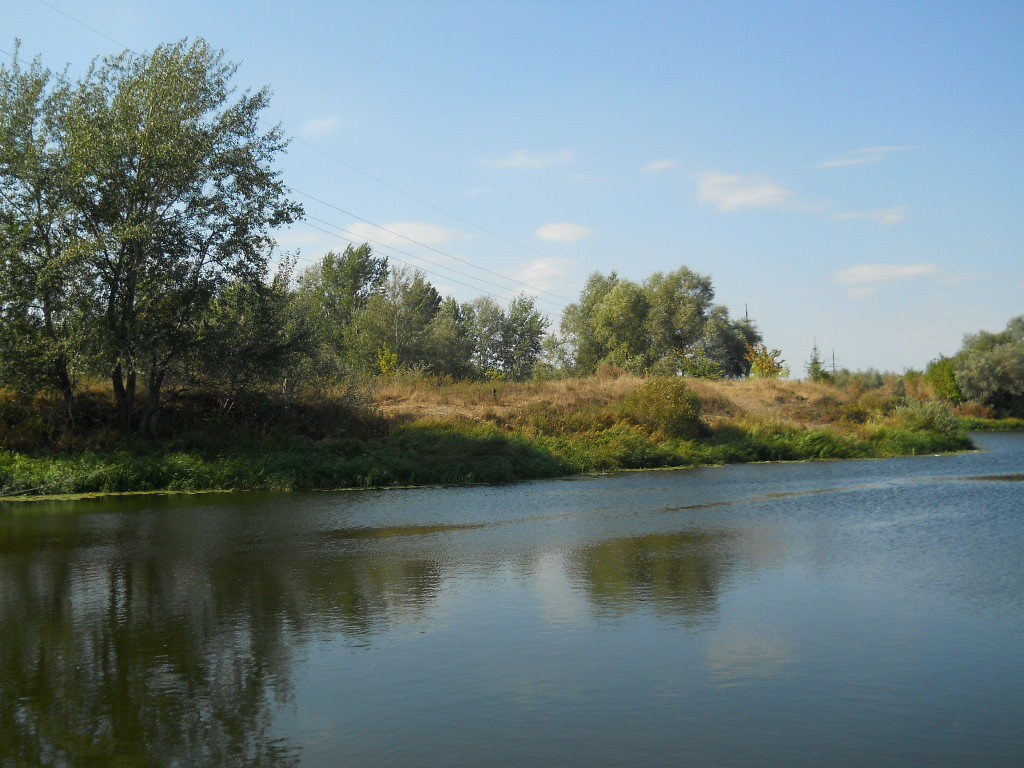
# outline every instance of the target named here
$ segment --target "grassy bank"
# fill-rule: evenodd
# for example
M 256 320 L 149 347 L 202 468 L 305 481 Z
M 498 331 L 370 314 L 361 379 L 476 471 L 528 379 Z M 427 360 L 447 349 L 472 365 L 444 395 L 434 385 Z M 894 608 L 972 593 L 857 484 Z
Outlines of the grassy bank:
M 1018 418 L 985 418 L 970 416 L 963 416 L 961 419 L 961 425 L 963 429 L 970 431 L 1019 431 L 1024 430 L 1024 419 Z
M 302 437 L 248 436 L 236 440 L 194 434 L 191 439 L 72 450 L 0 451 L 0 496 L 139 491 L 187 491 L 225 489 L 280 490 L 432 484 L 499 483 L 598 471 L 763 461 L 884 457 L 955 451 L 972 447 L 952 415 L 933 404 L 897 399 L 868 409 L 826 387 L 789 382 L 692 382 L 596 377 L 584 380 L 512 385 L 451 384 L 423 381 L 387 384 L 375 393 L 385 427 L 380 435 Z

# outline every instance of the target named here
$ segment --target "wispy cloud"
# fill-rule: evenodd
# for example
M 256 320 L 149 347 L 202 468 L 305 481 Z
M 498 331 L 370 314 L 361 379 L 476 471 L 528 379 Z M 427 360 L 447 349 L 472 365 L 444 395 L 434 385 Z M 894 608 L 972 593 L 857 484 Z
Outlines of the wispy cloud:
M 535 236 L 544 240 L 571 243 L 578 242 L 592 235 L 593 230 L 585 226 L 568 222 L 557 222 L 547 224 L 540 227 L 535 231 Z
M 943 268 L 933 264 L 923 263 L 919 264 L 863 264 L 837 271 L 833 276 L 835 282 L 850 286 L 846 294 L 852 298 L 865 298 L 876 293 L 880 285 L 897 282 L 934 277 L 943 273 Z
M 475 196 L 491 194 L 493 193 L 493 190 L 486 188 L 474 188 L 461 193 L 465 196 Z
M 521 149 L 504 158 L 490 161 L 486 165 L 501 168 L 543 168 L 571 162 L 575 158 L 570 150 L 544 151 L 537 151 L 526 149 Z
M 518 270 L 511 275 L 520 281 L 542 290 L 549 290 L 557 286 L 575 262 L 571 259 L 559 257 L 541 257 L 527 262 Z
M 325 134 L 329 132 L 335 128 L 339 122 L 339 117 L 331 116 L 312 119 L 304 123 L 301 127 L 302 132 L 309 136 L 317 136 Z
M 848 220 L 863 219 L 872 220 L 882 224 L 891 225 L 903 222 L 906 218 L 905 212 L 908 207 L 905 203 L 904 205 L 872 211 L 851 211 L 838 214 L 834 217 L 838 220 Z
M 905 150 L 910 148 L 905 146 L 876 146 L 874 147 L 867 147 L 847 152 L 817 164 L 816 168 L 834 168 L 879 162 L 891 153 Z
M 733 211 L 748 208 L 762 209 L 793 210 L 812 212 L 820 210 L 822 205 L 800 200 L 793 192 L 782 187 L 764 176 L 756 175 L 745 176 L 715 172 L 704 172 L 697 176 L 697 197 L 701 203 L 711 205 L 720 211 Z
M 396 221 L 379 226 L 358 222 L 346 228 L 357 239 L 362 238 L 389 246 L 408 246 L 412 240 L 420 244 L 433 246 L 447 243 L 465 236 L 461 232 L 425 222 L 407 221 Z
M 671 158 L 662 158 L 647 163 L 642 166 L 640 170 L 649 173 L 659 173 L 670 169 L 679 165 L 678 161 Z

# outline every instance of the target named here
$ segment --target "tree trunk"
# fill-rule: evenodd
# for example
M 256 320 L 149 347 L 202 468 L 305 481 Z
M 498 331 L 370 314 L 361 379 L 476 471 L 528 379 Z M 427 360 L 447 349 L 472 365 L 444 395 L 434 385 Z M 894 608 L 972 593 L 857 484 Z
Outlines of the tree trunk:
M 74 424 L 75 400 L 74 388 L 68 370 L 67 361 L 65 355 L 59 355 L 55 361 L 54 366 L 54 372 L 58 387 L 64 399 L 69 419 L 72 425 Z
M 139 432 L 149 437 L 154 437 L 161 408 L 160 399 L 162 384 L 166 373 L 165 369 L 160 371 L 151 370 L 147 382 L 147 403 L 139 424 Z
M 126 376 L 120 363 L 112 371 L 111 378 L 121 425 L 125 430 L 131 430 L 133 426 L 136 389 L 136 372 L 130 369 Z

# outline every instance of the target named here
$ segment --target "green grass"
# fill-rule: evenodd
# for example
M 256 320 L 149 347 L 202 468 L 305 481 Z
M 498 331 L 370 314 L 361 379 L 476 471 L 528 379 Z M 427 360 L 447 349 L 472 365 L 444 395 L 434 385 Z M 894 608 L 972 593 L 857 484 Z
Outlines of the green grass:
M 558 433 L 504 431 L 490 422 L 452 422 L 432 420 L 396 428 L 388 437 L 379 439 L 346 438 L 318 440 L 297 437 L 284 442 L 247 442 L 237 447 L 135 444 L 131 449 L 70 454 L 57 452 L 28 454 L 0 450 L 0 496 L 160 491 L 239 490 L 286 490 L 438 484 L 501 483 L 589 472 L 760 461 L 840 459 L 926 454 L 960 450 L 973 447 L 964 435 L 881 424 L 867 425 L 854 432 L 808 429 L 772 422 L 736 422 L 721 426 L 708 436 L 688 439 L 648 430 L 625 420 L 580 431 Z
M 960 418 L 961 428 L 968 431 L 1007 431 L 1024 430 L 1024 419 L 1015 417 L 994 419 L 964 416 Z

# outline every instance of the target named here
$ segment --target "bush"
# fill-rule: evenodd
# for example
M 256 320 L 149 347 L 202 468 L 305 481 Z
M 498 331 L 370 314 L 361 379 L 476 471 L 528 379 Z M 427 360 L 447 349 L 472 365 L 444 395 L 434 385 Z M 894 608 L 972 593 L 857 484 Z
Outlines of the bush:
M 944 403 L 933 401 L 922 402 L 910 399 L 906 404 L 898 407 L 892 413 L 893 421 L 899 426 L 909 430 L 925 430 L 947 435 L 957 435 L 960 431 L 960 421 Z
M 701 418 L 701 403 L 699 398 L 680 377 L 657 377 L 650 379 L 626 397 L 622 405 L 623 415 L 637 425 L 652 431 L 659 431 L 668 436 L 689 439 L 706 433 L 707 429 Z

